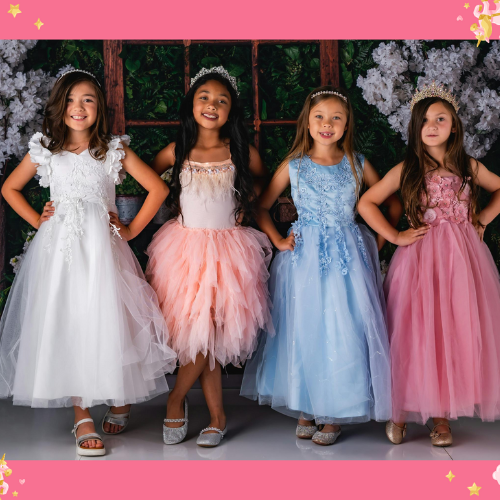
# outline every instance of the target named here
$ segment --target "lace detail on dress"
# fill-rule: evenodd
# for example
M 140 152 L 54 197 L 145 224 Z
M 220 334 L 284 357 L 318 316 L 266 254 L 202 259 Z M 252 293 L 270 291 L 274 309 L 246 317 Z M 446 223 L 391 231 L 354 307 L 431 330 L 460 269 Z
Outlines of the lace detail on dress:
M 48 139 L 42 135 L 39 131 L 32 136 L 29 142 L 29 152 L 31 161 L 37 165 L 37 174 L 39 177 L 39 182 L 42 187 L 49 187 L 50 185 L 51 168 L 50 164 L 52 153 L 44 146 L 48 143 Z
M 334 166 L 321 168 L 312 162 L 309 157 L 305 156 L 300 160 L 291 160 L 302 163 L 297 167 L 297 176 L 306 184 L 302 188 L 299 181 L 298 195 L 295 200 L 299 219 L 291 225 L 295 236 L 295 248 L 292 255 L 292 263 L 296 266 L 300 257 L 303 245 L 302 227 L 312 225 L 318 225 L 320 230 L 319 254 L 321 275 L 326 274 L 330 267 L 332 260 L 328 248 L 328 227 L 335 227 L 335 245 L 338 255 L 338 259 L 335 263 L 335 268 L 345 276 L 348 272 L 347 263 L 352 260 L 347 245 L 344 230 L 345 225 L 356 235 L 358 247 L 367 268 L 371 270 L 364 242 L 359 228 L 355 220 L 355 182 L 350 165 L 345 155 L 340 164 Z M 313 200 L 318 209 L 315 215 L 311 210 Z M 362 164 L 362 158 L 359 154 L 358 158 Z
M 125 157 L 125 152 L 123 148 L 123 144 L 128 146 L 130 143 L 130 138 L 127 134 L 122 136 L 112 136 L 111 140 L 108 144 L 108 150 L 105 161 L 108 174 L 111 175 L 115 185 L 121 184 L 126 176 L 126 172 L 123 170 L 121 162 Z
M 235 167 L 231 160 L 229 159 L 223 162 L 210 162 L 204 163 L 189 161 L 185 161 L 180 173 L 180 182 L 183 190 L 187 190 L 205 199 L 216 200 L 232 196 L 235 191 L 234 185 L 235 171 Z
M 428 196 L 428 206 L 424 206 L 423 222 L 432 225 L 437 225 L 446 220 L 456 223 L 463 223 L 471 220 L 469 209 L 470 202 L 469 198 L 470 192 L 470 184 L 466 184 L 459 200 L 458 195 L 462 182 L 461 178 L 455 175 L 442 177 L 437 175 L 428 174 L 425 178 Z M 426 203 L 425 194 L 422 198 L 422 204 Z M 469 177 L 466 181 L 470 181 Z

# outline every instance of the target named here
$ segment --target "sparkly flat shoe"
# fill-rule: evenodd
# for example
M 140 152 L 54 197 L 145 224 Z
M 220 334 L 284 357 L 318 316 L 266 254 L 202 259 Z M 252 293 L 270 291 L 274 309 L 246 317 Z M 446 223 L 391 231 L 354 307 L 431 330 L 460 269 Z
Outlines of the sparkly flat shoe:
M 202 430 L 197 440 L 197 445 L 203 447 L 209 448 L 218 446 L 223 438 L 227 432 L 227 424 L 224 430 L 213 427 L 208 427 Z M 216 433 L 212 433 L 206 434 L 206 431 L 216 431 Z
M 115 435 L 120 433 L 124 431 L 128 425 L 129 421 L 130 411 L 129 412 L 117 414 L 112 412 L 110 408 L 109 408 L 104 416 L 102 420 L 101 427 L 103 433 L 109 435 Z M 114 425 L 122 426 L 122 429 L 117 432 L 108 432 L 104 430 L 104 424 L 107 423 Z
M 388 438 L 393 444 L 400 444 L 406 435 L 407 427 L 405 423 L 403 427 L 398 426 L 391 420 L 386 423 L 386 427 L 385 431 Z
M 104 447 L 102 448 L 84 448 L 80 445 L 86 441 L 93 440 L 99 440 L 103 442 L 102 438 L 99 434 L 95 433 L 88 433 L 83 435 L 79 437 L 76 436 L 77 428 L 83 423 L 89 422 L 93 422 L 93 418 L 86 418 L 77 422 L 74 426 L 72 432 L 75 436 L 76 442 L 76 446 L 77 454 L 81 456 L 101 456 L 105 455 L 106 451 Z
M 438 422 L 433 428 L 430 434 L 432 446 L 443 447 L 451 446 L 453 441 L 451 432 L 451 428 L 448 422 Z M 439 433 L 435 431 L 436 427 L 441 426 L 439 425 L 444 425 L 448 427 L 449 431 L 444 433 Z
M 341 433 L 340 427 L 339 430 L 334 432 L 325 433 L 318 430 L 312 437 L 312 441 L 316 444 L 324 446 L 333 445 Z
M 184 405 L 184 418 L 178 419 L 164 419 L 164 423 L 169 423 L 184 422 L 184 426 L 177 428 L 171 428 L 163 425 L 163 440 L 165 444 L 169 445 L 173 444 L 177 444 L 184 440 L 187 434 L 188 426 L 188 399 L 186 395 Z
M 297 424 L 296 431 L 296 436 L 301 439 L 311 439 L 316 432 L 318 431 L 318 427 L 315 425 L 310 425 L 308 426 Z

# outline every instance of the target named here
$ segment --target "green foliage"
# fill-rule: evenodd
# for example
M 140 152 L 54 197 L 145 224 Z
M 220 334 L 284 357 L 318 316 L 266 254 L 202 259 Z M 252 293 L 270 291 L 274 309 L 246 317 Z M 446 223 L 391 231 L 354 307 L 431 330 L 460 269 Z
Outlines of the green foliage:
M 301 111 L 306 96 L 316 87 L 320 85 L 319 44 L 301 44 L 296 46 L 286 45 L 262 45 L 259 49 L 260 76 L 259 81 L 262 98 L 261 119 L 296 119 Z M 274 128 L 266 128 L 266 134 L 274 134 Z M 272 145 L 272 137 L 268 142 Z M 269 165 L 272 169 L 276 165 Z
M 181 100 L 184 94 L 184 71 L 183 46 L 147 45 L 125 45 L 120 55 L 124 62 L 125 106 L 125 114 L 127 119 L 143 119 L 172 120 L 177 118 Z

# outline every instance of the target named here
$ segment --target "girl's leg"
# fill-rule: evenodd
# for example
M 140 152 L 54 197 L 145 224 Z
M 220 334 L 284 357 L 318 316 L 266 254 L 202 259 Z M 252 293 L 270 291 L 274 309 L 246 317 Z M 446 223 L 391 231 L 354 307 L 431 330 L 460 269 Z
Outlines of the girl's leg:
M 449 424 L 449 420 L 444 418 L 433 418 L 433 422 L 434 426 L 436 426 L 434 430 L 439 434 L 445 433 L 449 433 L 450 431 Z
M 93 422 L 85 422 L 78 427 L 77 432 L 77 437 L 85 434 L 92 433 L 96 432 Z M 79 421 L 86 418 L 92 418 L 88 409 L 83 410 L 80 406 L 74 406 L 75 418 L 75 424 Z M 83 448 L 103 448 L 103 442 L 99 440 L 96 439 L 83 442 L 81 446 Z
M 169 394 L 167 408 L 167 419 L 179 419 L 184 417 L 184 400 L 188 392 L 204 370 L 208 363 L 208 358 L 204 357 L 202 353 L 199 353 L 196 358 L 195 363 L 190 363 L 179 368 L 175 385 L 171 393 Z M 176 428 L 184 426 L 184 422 L 170 422 L 165 424 L 167 427 Z
M 331 425 L 332 424 L 325 424 L 321 430 L 320 432 L 326 433 L 330 433 L 337 432 L 339 429 L 340 431 L 340 426 L 335 424 Z
M 208 362 L 200 376 L 200 381 L 210 414 L 211 418 L 209 427 L 214 427 L 224 431 L 226 424 L 226 418 L 223 407 L 223 401 L 221 375 L 221 367 L 217 361 L 214 368 L 211 371 Z M 207 433 L 214 433 L 217 431 L 207 431 Z
M 111 433 L 115 433 L 119 432 L 122 428 L 123 427 L 118 425 L 107 423 L 109 422 L 105 422 L 104 425 L 104 430 L 107 432 Z M 120 414 L 129 412 L 131 407 L 131 405 L 124 405 L 126 406 L 116 407 L 115 406 L 111 407 L 111 412 L 116 414 Z

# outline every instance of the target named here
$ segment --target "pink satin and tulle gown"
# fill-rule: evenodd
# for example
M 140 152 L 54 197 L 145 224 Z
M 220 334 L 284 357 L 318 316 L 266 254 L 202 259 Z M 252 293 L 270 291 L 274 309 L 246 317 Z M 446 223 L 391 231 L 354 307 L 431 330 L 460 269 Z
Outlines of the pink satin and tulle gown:
M 272 246 L 266 235 L 252 228 L 236 225 L 235 214 L 236 203 L 234 185 L 235 167 L 230 159 L 222 162 L 185 162 L 180 174 L 181 189 L 180 202 L 182 214 L 177 218 L 166 223 L 155 235 L 147 251 L 149 258 L 146 275 L 156 292 L 171 335 L 169 344 L 178 355 L 180 366 L 194 362 L 198 353 L 209 356 L 211 370 L 217 361 L 223 366 L 230 363 L 238 365 L 250 357 L 257 346 L 257 335 L 261 328 L 272 328 L 268 287 L 268 267 L 272 254 Z
M 386 296 L 392 367 L 393 409 L 393 420 L 397 422 L 410 421 L 424 423 L 431 417 L 454 419 L 464 416 L 481 418 L 484 422 L 500 418 L 500 277 L 489 249 L 480 239 L 471 221 L 469 210 L 470 187 L 468 183 L 460 194 L 462 180 L 457 176 L 428 175 L 426 181 L 429 201 L 422 220 L 432 226 L 423 239 L 411 245 L 397 248 L 390 265 L 384 285 Z

